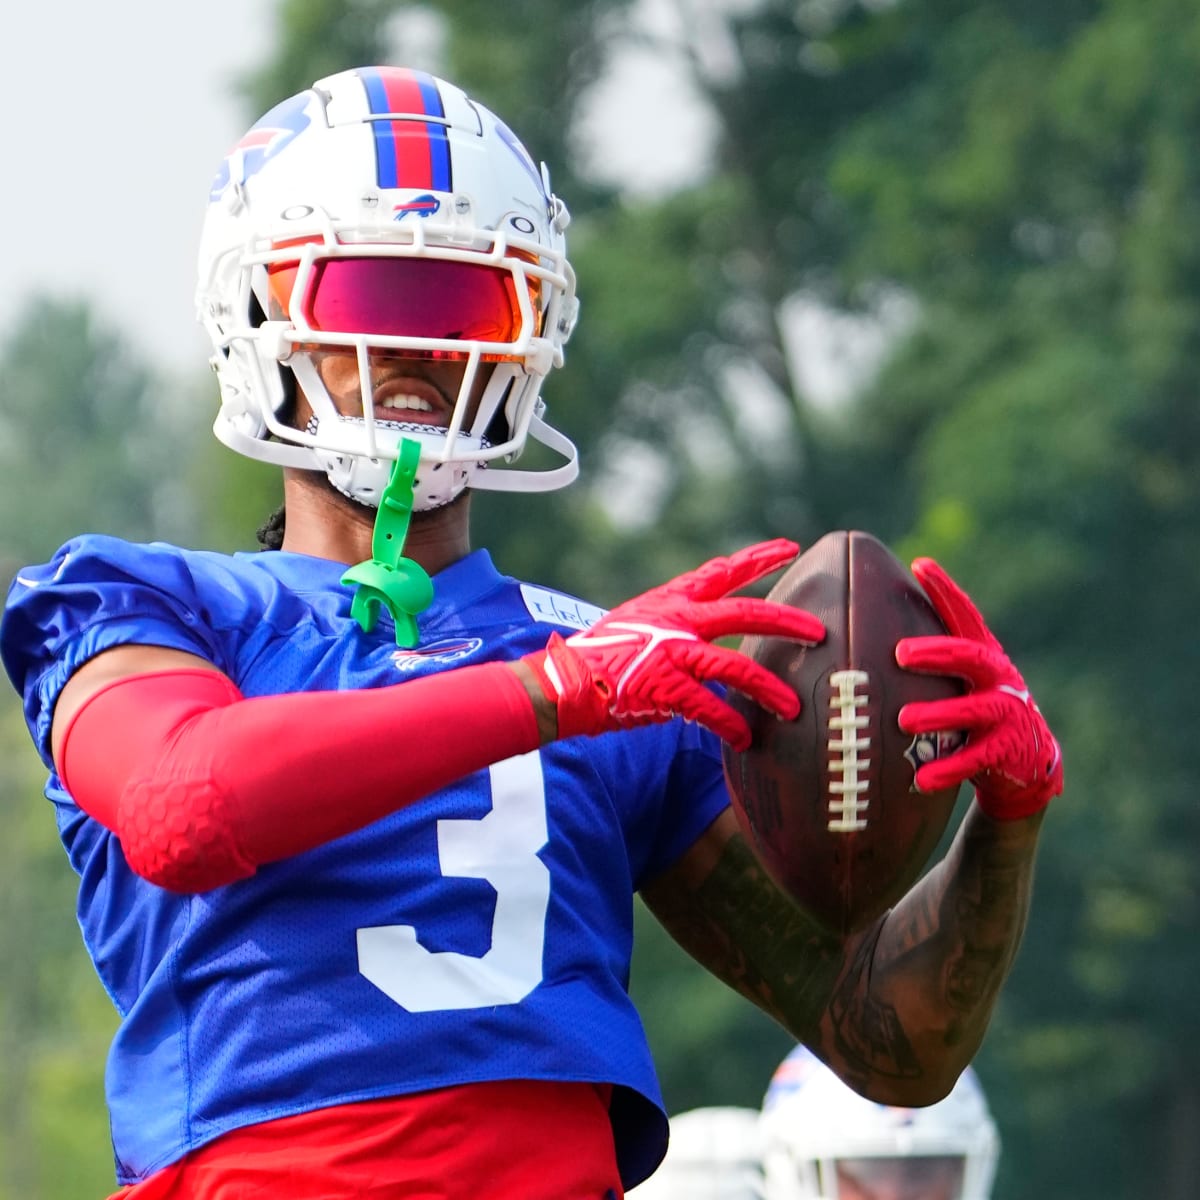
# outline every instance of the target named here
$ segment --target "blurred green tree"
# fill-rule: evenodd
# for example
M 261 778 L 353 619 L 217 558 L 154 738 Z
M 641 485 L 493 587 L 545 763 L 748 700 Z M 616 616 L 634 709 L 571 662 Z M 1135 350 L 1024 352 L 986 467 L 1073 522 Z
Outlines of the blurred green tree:
M 0 874 L 0 962 L 4 963 L 0 1005 L 0 1196 L 33 1199 L 107 1194 L 114 1180 L 102 1078 L 108 1042 L 117 1023 L 114 1011 L 88 962 L 73 915 L 76 883 L 58 843 L 51 808 L 40 796 L 46 772 L 29 740 L 17 695 L 7 688 L 0 695 Z M 187 418 L 169 388 L 134 353 L 125 339 L 83 302 L 40 297 L 30 300 L 0 348 L 0 370 L 7 384 L 0 399 L 0 510 L 10 515 L 0 528 L 0 564 L 6 585 L 21 564 L 45 560 L 61 542 L 85 529 L 141 539 L 182 536 L 190 524 L 191 506 L 179 469 L 188 455 Z
M 29 302 L 0 348 L 6 385 L 0 402 L 0 511 L 21 516 L 0 529 L 0 564 L 40 560 L 69 537 L 86 530 L 143 539 L 153 536 L 183 536 L 192 518 L 191 500 L 180 479 L 186 444 L 183 434 L 189 418 L 166 383 L 139 359 L 119 332 L 105 324 L 85 302 L 36 297 Z
M 6 798 L 0 818 L 0 961 L 4 964 L 0 995 L 0 1197 L 39 1200 L 107 1195 L 113 1188 L 114 1174 L 103 1088 L 103 1073 L 108 1043 L 116 1027 L 116 1015 L 85 954 L 74 915 L 76 881 L 65 861 L 49 804 L 40 798 L 45 771 L 32 749 L 16 697 L 9 692 L 0 697 L 0 793 Z
M 1200 839 L 1194 792 L 1200 766 L 1194 741 L 1176 732 L 1196 709 L 1190 686 L 1200 646 L 1186 631 L 1200 600 L 1199 416 L 1192 398 L 1198 366 L 1200 258 L 1191 234 L 1200 216 L 1200 157 L 1196 153 L 1198 14 L 1170 1 L 1156 4 L 1076 4 L 1044 10 L 994 3 L 951 14 L 941 5 L 903 5 L 895 13 L 908 28 L 896 50 L 930 46 L 925 68 L 847 137 L 829 172 L 857 235 L 847 263 L 853 274 L 882 273 L 920 297 L 922 322 L 846 428 L 839 469 L 869 481 L 862 508 L 909 548 L 936 555 L 964 577 L 1033 682 L 1064 740 L 1069 793 L 1051 814 L 1034 918 L 997 1027 L 982 1057 L 1004 1083 L 998 1105 L 1016 1172 L 1002 1173 L 1003 1194 L 1190 1195 L 1200 1183 L 1200 1161 L 1185 1131 L 1197 1111 L 1194 1004 L 1186 999 L 1197 973 L 1194 862 Z

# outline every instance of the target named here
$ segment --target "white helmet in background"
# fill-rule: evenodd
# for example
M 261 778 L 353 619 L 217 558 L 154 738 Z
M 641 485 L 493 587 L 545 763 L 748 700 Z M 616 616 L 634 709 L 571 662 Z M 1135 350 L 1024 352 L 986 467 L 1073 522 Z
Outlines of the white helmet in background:
M 566 486 L 577 474 L 575 446 L 542 421 L 541 383 L 560 363 L 577 315 L 574 276 L 565 256 L 566 207 L 550 191 L 548 177 L 504 123 L 453 85 L 418 71 L 392 67 L 362 67 L 325 78 L 267 112 L 226 156 L 212 184 L 198 260 L 197 313 L 212 341 L 222 404 L 213 430 L 222 442 L 253 459 L 325 472 L 338 490 L 363 504 L 377 506 L 403 438 L 416 439 L 422 450 L 415 491 L 417 510 L 445 505 L 467 486 L 532 492 Z M 373 399 L 368 355 L 455 361 L 466 372 L 444 429 L 418 419 L 395 419 L 395 401 L 385 411 Z M 314 366 L 313 355 L 333 351 L 357 356 L 364 416 L 340 416 Z M 487 470 L 514 461 L 529 436 L 549 446 L 567 461 L 553 470 Z M 297 381 L 313 412 L 305 428 L 295 428 L 289 418 Z M 477 413 L 467 411 L 473 390 L 478 401 Z
M 700 1107 L 670 1118 L 670 1141 L 666 1156 L 653 1176 L 627 1193 L 631 1200 L 764 1200 L 761 1159 L 760 1116 L 757 1110 L 731 1106 Z
M 762 1116 L 763 1150 L 768 1200 L 988 1200 L 997 1164 L 1000 1141 L 978 1080 L 969 1067 L 944 1100 L 923 1108 L 892 1107 L 867 1100 L 853 1091 L 806 1049 L 798 1046 L 776 1070 L 765 1097 Z

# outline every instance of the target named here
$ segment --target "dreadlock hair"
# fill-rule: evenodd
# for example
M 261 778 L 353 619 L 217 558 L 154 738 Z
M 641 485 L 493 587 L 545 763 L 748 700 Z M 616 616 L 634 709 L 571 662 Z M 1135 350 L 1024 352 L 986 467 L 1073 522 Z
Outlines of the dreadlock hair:
M 257 540 L 263 550 L 281 550 L 284 538 L 286 517 L 285 505 L 281 504 L 276 510 L 269 515 L 256 532 Z

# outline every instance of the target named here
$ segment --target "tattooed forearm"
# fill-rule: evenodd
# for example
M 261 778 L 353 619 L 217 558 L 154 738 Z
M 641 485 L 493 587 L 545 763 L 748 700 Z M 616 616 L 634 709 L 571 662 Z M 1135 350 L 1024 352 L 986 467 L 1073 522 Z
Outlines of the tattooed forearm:
M 941 923 L 961 931 L 961 938 L 953 944 L 946 972 L 946 998 L 948 1006 L 968 1022 L 982 1005 L 988 1004 L 998 991 L 1013 959 L 1025 921 L 1027 896 L 1020 871 L 1010 864 L 982 862 L 977 868 L 979 876 L 962 880 L 963 886 L 957 896 L 943 896 L 943 906 L 952 906 L 952 919 Z M 947 1034 L 952 1037 L 957 1030 L 957 1023 L 952 1021 Z
M 929 1063 L 940 1073 L 947 1065 L 961 1069 L 977 1049 L 1002 986 L 1016 956 L 1029 909 L 1038 822 L 995 823 L 974 809 L 967 817 L 947 858 L 925 877 L 883 922 L 869 973 L 846 974 L 830 1009 L 838 1048 L 857 1069 L 904 1076 L 913 1064 Z M 878 1049 L 886 1044 L 895 1054 L 891 1063 Z M 911 1045 L 915 1055 L 907 1064 L 901 1050 Z M 883 1028 L 891 1030 L 890 1042 L 873 1031 Z
M 900 947 L 910 947 L 923 943 L 933 936 L 940 923 L 939 916 L 940 891 L 931 887 L 910 892 L 903 904 L 894 909 L 889 917 L 890 938 Z
M 731 814 L 721 817 L 681 863 L 643 889 L 643 898 L 680 944 L 704 965 L 780 1021 L 795 1036 L 819 1052 L 848 1083 L 876 1100 L 901 1105 L 927 1105 L 945 1094 L 976 1051 L 1019 944 L 1028 911 L 1039 818 L 997 823 L 972 807 L 946 857 L 876 924 L 842 938 L 830 933 L 778 890 L 742 837 Z
M 829 1008 L 829 1017 L 833 1032 L 832 1050 L 847 1077 L 853 1079 L 861 1090 L 880 1076 L 891 1078 L 913 1078 L 919 1075 L 919 1066 L 895 1007 L 871 989 L 872 964 L 883 925 L 881 921 L 871 935 L 860 944 L 849 968 L 833 995 Z
M 927 1103 L 945 1092 L 978 1049 L 1000 990 L 1016 955 L 1028 911 L 1038 822 L 996 823 L 972 809 L 948 855 L 861 942 L 833 994 L 822 1029 L 821 1048 L 845 1080 L 875 1098 L 893 1103 Z
M 844 961 L 841 943 L 782 895 L 740 835 L 735 833 L 725 844 L 711 870 L 691 887 L 659 886 L 648 888 L 642 893 L 655 914 L 684 948 L 723 980 L 771 1014 L 799 1038 L 812 1038 Z

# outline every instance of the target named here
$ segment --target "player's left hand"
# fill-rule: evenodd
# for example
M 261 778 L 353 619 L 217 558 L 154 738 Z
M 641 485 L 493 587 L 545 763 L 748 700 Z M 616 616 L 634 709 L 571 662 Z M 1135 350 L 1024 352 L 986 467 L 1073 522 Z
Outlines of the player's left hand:
M 966 695 L 951 699 L 906 704 L 899 712 L 900 727 L 908 733 L 932 733 L 944 730 L 965 730 L 968 736 L 963 748 L 920 767 L 915 778 L 920 791 L 931 792 L 972 780 L 980 807 L 993 818 L 1005 820 L 1023 818 L 1039 811 L 1063 790 L 1061 750 L 1022 678 L 966 593 L 932 559 L 920 558 L 912 564 L 913 573 L 925 589 L 947 629 L 949 636 L 906 638 L 897 643 L 896 658 L 901 667 L 918 672 L 962 677 L 970 688 Z

